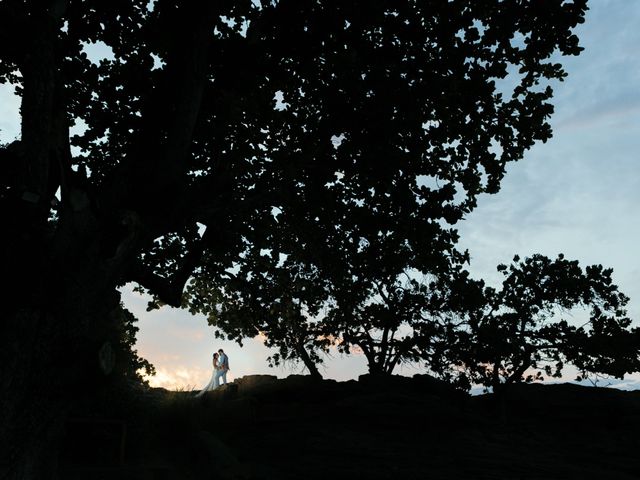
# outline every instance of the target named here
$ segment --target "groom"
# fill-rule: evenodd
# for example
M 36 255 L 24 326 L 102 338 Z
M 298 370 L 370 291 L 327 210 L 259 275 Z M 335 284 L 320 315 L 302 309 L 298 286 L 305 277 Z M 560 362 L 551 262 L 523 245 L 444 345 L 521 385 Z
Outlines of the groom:
M 220 384 L 219 381 L 220 377 L 223 381 L 225 385 L 227 382 L 226 375 L 229 368 L 228 356 L 224 353 L 223 349 L 218 349 L 218 370 L 217 374 L 218 378 L 218 384 Z

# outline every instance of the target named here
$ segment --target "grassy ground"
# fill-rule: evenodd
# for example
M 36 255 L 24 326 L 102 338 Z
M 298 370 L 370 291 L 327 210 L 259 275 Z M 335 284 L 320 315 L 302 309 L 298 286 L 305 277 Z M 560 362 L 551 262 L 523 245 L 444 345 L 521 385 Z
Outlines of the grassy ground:
M 453 391 L 425 377 L 413 379 L 396 377 L 384 380 L 367 377 L 358 382 L 314 381 L 307 377 L 294 376 L 281 380 L 266 376 L 247 377 L 197 399 L 191 392 L 150 391 L 128 413 L 126 443 L 123 462 L 94 462 L 91 478 L 270 479 L 328 479 L 357 478 L 380 479 L 640 479 L 640 393 L 566 385 L 518 385 L 500 398 L 491 395 L 472 397 Z M 69 462 L 66 478 L 80 478 L 80 462 Z M 103 440 L 106 445 L 114 445 L 113 440 Z

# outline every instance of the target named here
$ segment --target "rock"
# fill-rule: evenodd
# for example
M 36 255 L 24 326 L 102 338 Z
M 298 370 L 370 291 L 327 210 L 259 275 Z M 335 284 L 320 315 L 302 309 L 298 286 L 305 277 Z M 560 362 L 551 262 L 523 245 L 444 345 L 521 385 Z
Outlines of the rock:
M 291 390 L 305 390 L 316 387 L 324 383 L 336 382 L 332 380 L 325 380 L 308 375 L 291 374 L 284 379 L 277 381 L 284 387 Z
M 369 373 L 358 376 L 358 383 L 365 387 L 374 389 L 375 390 L 380 390 L 382 389 L 387 390 L 391 389 L 396 390 L 412 390 L 414 383 L 411 378 L 399 375 L 379 374 L 371 374 Z
M 248 375 L 235 379 L 233 383 L 237 386 L 239 394 L 243 395 L 248 393 L 255 389 L 256 387 L 274 383 L 278 380 L 276 376 L 272 375 Z

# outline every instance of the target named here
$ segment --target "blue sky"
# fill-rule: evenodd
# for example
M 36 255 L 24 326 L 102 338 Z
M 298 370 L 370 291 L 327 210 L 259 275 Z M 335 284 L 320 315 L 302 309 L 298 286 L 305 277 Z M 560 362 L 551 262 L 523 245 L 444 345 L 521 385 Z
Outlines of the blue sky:
M 584 265 L 597 263 L 614 269 L 614 280 L 631 299 L 629 312 L 636 325 L 640 324 L 640 257 L 637 252 L 640 235 L 640 55 L 640 2 L 628 0 L 591 0 L 586 22 L 577 29 L 584 50 L 580 56 L 563 59 L 569 76 L 563 83 L 555 84 L 555 113 L 551 121 L 555 136 L 548 142 L 537 145 L 525 155 L 525 159 L 509 166 L 500 193 L 482 197 L 477 208 L 459 227 L 462 247 L 471 251 L 471 274 L 493 283 L 500 280 L 494 266 L 508 261 L 517 253 L 522 256 L 539 253 L 554 257 L 561 252 Z M 233 343 L 216 341 L 204 318 L 169 308 L 149 313 L 145 311 L 146 300 L 125 287 L 123 294 L 124 301 L 140 320 L 139 352 L 157 367 L 159 374 L 153 384 L 176 388 L 200 387 L 208 382 L 211 353 L 221 347 L 230 354 L 231 378 L 256 373 L 267 373 L 284 376 L 301 370 L 294 368 L 269 369 L 265 360 L 269 353 L 259 340 L 248 341 L 242 348 Z M 8 86 L 0 86 L 0 142 L 15 139 L 19 131 L 18 102 Z M 341 380 L 355 378 L 367 369 L 361 357 L 341 357 L 337 354 L 327 360 L 324 376 Z M 623 384 L 624 388 L 640 388 L 640 375 L 633 375 Z M 397 373 L 409 375 L 420 372 L 418 368 L 406 367 Z

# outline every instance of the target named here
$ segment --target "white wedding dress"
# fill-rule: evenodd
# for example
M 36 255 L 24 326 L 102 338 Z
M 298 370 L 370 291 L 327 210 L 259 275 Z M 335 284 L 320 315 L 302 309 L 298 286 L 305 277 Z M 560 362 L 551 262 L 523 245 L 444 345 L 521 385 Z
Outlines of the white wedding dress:
M 196 397 L 199 397 L 208 391 L 211 391 L 215 389 L 219 386 L 219 378 L 218 369 L 216 365 L 213 369 L 212 375 L 210 380 L 208 384 L 197 394 L 196 393 Z

